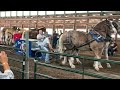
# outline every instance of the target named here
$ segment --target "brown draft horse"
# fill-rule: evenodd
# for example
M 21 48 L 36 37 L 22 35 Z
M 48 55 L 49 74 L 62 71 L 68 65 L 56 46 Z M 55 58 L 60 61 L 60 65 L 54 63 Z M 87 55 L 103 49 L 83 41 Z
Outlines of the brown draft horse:
M 112 21 L 106 19 L 106 20 L 103 21 L 99 23 L 87 34 L 85 34 L 85 33 L 73 30 L 73 31 L 64 32 L 59 39 L 59 45 L 58 43 L 59 50 L 57 50 L 61 53 L 66 53 L 70 54 L 79 55 L 79 50 L 80 52 L 79 48 L 87 45 L 88 46 L 89 46 L 94 53 L 95 54 L 95 58 L 100 59 L 102 55 L 104 48 L 105 50 L 106 59 L 108 60 L 108 47 L 111 40 L 111 34 L 114 30 L 114 33 L 119 33 L 120 35 L 120 31 L 119 26 L 116 22 Z M 99 68 L 103 68 L 100 62 L 96 61 L 95 60 L 93 65 L 95 69 L 95 70 L 99 71 Z M 70 68 L 75 68 L 74 62 L 74 58 L 72 57 L 70 57 L 68 58 L 69 64 L 72 67 Z M 62 62 L 63 66 L 67 61 L 67 57 L 64 56 L 64 60 Z M 111 66 L 108 62 L 106 67 L 111 68 Z M 81 63 L 80 62 L 78 58 L 77 59 L 76 57 L 77 62 Z M 66 50 L 63 51 L 64 47 Z

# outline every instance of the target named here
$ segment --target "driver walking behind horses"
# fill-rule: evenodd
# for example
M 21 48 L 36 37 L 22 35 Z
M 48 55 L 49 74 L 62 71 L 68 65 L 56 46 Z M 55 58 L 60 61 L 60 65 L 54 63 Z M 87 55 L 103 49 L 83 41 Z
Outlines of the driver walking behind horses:
M 37 39 L 40 40 L 36 43 L 40 46 L 40 49 L 45 51 L 48 52 L 49 52 L 49 48 L 52 52 L 53 51 L 55 50 L 53 49 L 51 44 L 50 43 L 51 36 L 50 35 L 46 35 L 46 37 L 44 36 L 42 30 L 40 30 L 38 36 L 37 34 Z M 45 63 L 49 64 L 50 63 L 49 58 L 50 54 L 49 56 L 49 53 L 46 53 L 45 58 Z M 41 34 L 40 35 L 40 33 L 41 33 Z M 43 53 L 42 52 L 42 54 L 43 54 Z

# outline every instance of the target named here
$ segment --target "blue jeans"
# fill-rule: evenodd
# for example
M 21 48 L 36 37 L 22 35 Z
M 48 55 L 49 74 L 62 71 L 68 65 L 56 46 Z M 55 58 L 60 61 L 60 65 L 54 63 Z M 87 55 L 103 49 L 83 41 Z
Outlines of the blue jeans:
M 46 54 L 45 57 L 45 62 L 50 62 L 49 59 L 50 54 L 49 53 L 45 53 Z M 47 52 L 49 52 L 49 49 L 47 47 L 41 46 L 41 49 Z M 42 56 L 44 56 L 44 52 L 43 54 L 42 52 Z

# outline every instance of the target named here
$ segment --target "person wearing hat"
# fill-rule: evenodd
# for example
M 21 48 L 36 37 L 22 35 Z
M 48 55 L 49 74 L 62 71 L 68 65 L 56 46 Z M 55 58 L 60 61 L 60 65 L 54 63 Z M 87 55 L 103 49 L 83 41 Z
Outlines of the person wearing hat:
M 52 46 L 50 42 L 51 38 L 51 35 L 47 34 L 49 35 L 46 35 L 46 37 L 42 43 L 40 45 L 38 44 L 39 45 L 41 50 L 48 52 L 53 51 L 54 53 L 54 48 L 53 50 Z M 49 55 L 51 54 L 47 53 L 45 55 L 45 63 L 49 64 L 50 62 L 49 57 L 51 56 Z M 42 54 L 43 56 L 43 53 Z

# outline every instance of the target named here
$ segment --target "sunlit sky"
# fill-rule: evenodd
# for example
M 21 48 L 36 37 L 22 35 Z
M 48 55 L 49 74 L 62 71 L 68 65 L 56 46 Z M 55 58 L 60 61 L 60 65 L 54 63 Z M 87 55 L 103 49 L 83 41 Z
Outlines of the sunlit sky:
M 45 13 L 48 15 L 61 14 L 65 14 L 63 13 L 70 14 L 75 13 L 75 11 L 1 11 L 0 13 L 0 17 L 4 17 L 7 16 L 5 17 L 16 16 L 27 16 L 32 15 L 30 16 L 39 15 L 45 15 Z M 81 11 L 76 11 L 76 13 L 87 13 L 87 11 Z M 89 12 L 102 12 L 100 11 L 88 11 Z M 102 11 L 105 12 L 110 12 L 108 11 Z M 10 14 L 10 12 L 11 12 L 11 13 Z

